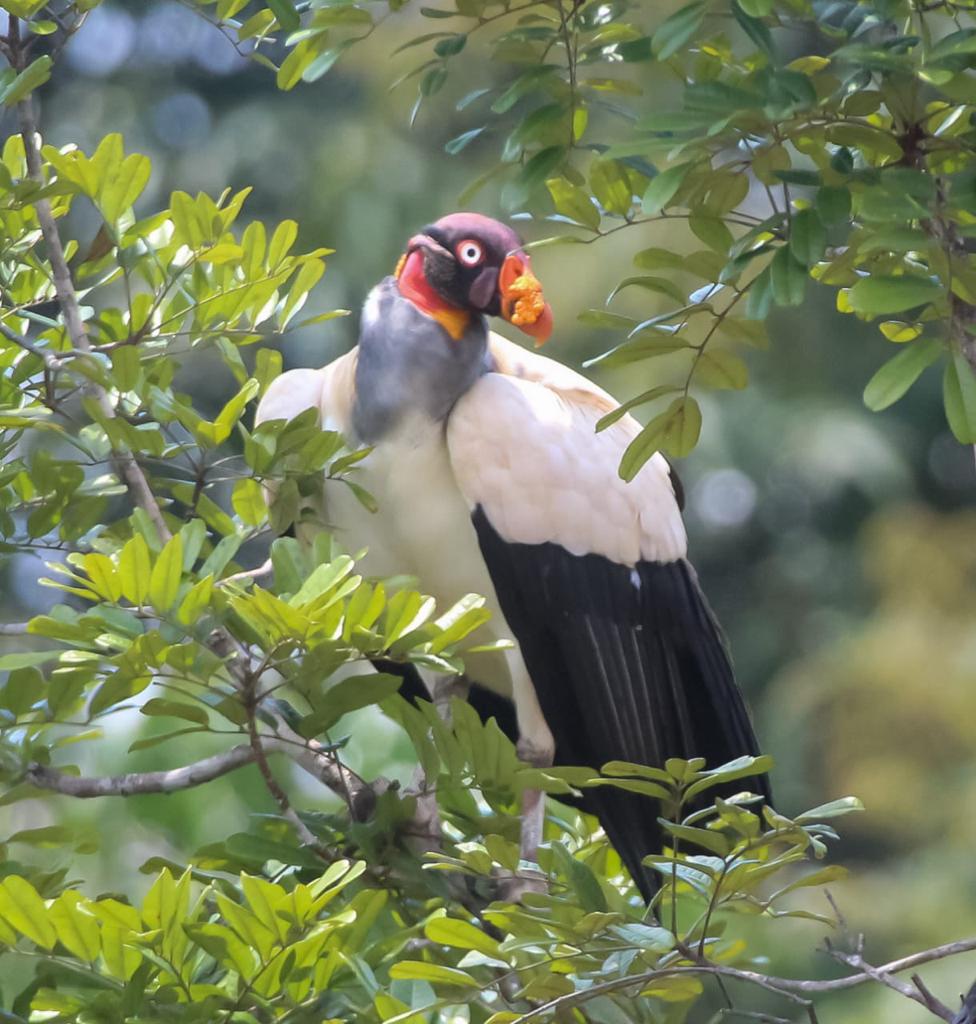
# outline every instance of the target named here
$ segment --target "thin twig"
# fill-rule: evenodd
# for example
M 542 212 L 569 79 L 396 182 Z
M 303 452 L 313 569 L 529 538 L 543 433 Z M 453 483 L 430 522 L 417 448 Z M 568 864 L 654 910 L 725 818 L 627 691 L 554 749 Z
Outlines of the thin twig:
M 42 349 L 14 331 L 5 324 L 0 323 L 0 334 L 9 341 L 28 352 L 36 356 L 42 360 L 46 368 L 54 372 L 61 368 L 62 362 L 53 352 Z
M 976 982 L 970 988 L 968 992 L 963 999 L 963 1004 L 958 1013 L 952 1020 L 950 1024 L 976 1024 Z
M 224 577 L 217 582 L 216 586 L 222 587 L 234 582 L 250 579 L 254 579 L 270 575 L 273 571 L 273 566 L 272 561 L 270 558 L 254 569 L 238 572 Z
M 944 1010 L 950 1015 L 942 1019 L 951 1019 L 953 1016 L 952 1012 L 931 992 L 918 974 L 913 973 L 911 979 L 916 988 L 923 998 L 925 1004 L 930 1011 L 938 1016 L 942 1016 Z
M 291 805 L 287 795 L 278 782 L 271 769 L 257 727 L 253 700 L 247 704 L 247 718 L 249 741 L 254 760 L 257 765 L 268 791 L 277 804 L 281 813 L 292 825 L 302 845 L 309 848 L 318 856 L 327 861 L 332 860 L 324 852 L 318 840 Z
M 925 1007 L 943 1020 L 950 1021 L 953 1015 L 951 1010 L 929 994 L 929 999 L 916 987 L 893 976 L 884 969 L 875 967 L 865 959 L 862 952 L 863 936 L 858 940 L 858 948 L 853 954 L 834 949 L 829 950 L 831 956 L 845 965 L 862 973 L 872 980 Z

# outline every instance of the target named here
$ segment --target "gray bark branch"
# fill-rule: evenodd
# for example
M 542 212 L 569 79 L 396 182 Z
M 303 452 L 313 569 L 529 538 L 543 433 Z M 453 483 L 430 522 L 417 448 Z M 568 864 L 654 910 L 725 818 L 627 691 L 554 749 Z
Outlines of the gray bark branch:
M 257 760 L 251 744 L 243 744 L 176 769 L 91 777 L 73 775 L 39 763 L 28 765 L 24 780 L 40 788 L 82 799 L 110 796 L 126 796 L 151 793 L 170 793 L 207 783 Z M 338 777 L 337 761 L 314 741 L 305 740 L 289 730 L 290 736 L 259 734 L 259 742 L 264 751 L 284 755 L 327 787 L 338 792 L 344 784 Z M 381 785 L 388 786 L 384 779 L 370 785 L 343 766 L 342 770 L 359 820 L 368 817 L 375 802 L 376 789 Z
M 82 353 L 90 353 L 92 348 L 80 308 L 58 228 L 49 201 L 40 197 L 34 203 L 49 259 L 56 296 L 72 347 Z M 154 494 L 132 452 L 123 444 L 113 443 L 112 450 L 118 474 L 127 488 L 134 503 L 145 511 L 154 524 L 161 540 L 166 541 L 171 535 Z M 37 122 L 34 114 L 32 97 L 28 96 L 17 104 L 19 121 L 29 176 L 40 185 L 44 184 L 44 178 Z M 117 413 L 106 390 L 97 384 L 90 384 L 88 388 L 106 419 L 114 419 Z
M 343 765 L 334 753 L 292 731 L 280 716 L 274 715 L 277 740 L 286 746 L 277 748 L 275 737 L 260 737 L 265 750 L 280 749 L 346 801 L 353 819 L 364 820 L 373 812 L 377 794 L 389 784 L 382 779 L 370 784 Z M 93 351 L 81 310 L 59 231 L 49 200 L 40 197 L 34 204 L 48 256 L 56 296 L 72 349 L 84 355 Z M 182 769 L 167 772 L 123 776 L 101 781 L 103 791 L 74 794 L 90 796 L 119 793 L 119 786 L 132 785 L 139 778 L 151 788 L 130 791 L 165 792 L 197 783 L 200 764 L 220 774 L 242 764 L 243 751 L 229 757 L 229 753 Z M 134 505 L 146 513 L 154 525 L 161 541 L 166 542 L 172 537 L 150 483 L 131 450 L 123 443 L 113 442 L 112 449 L 116 469 Z M 29 177 L 40 185 L 45 185 L 39 133 L 31 96 L 16 104 Z M 227 658 L 227 668 L 239 690 L 244 692 L 252 680 L 249 654 L 224 627 L 220 627 L 211 635 L 209 647 Z M 106 389 L 96 384 L 88 384 L 88 391 L 95 399 L 106 420 L 116 419 L 116 410 Z M 25 56 L 19 37 L 19 21 L 11 17 L 8 41 L 18 70 L 22 70 Z M 58 783 L 60 792 L 72 791 L 71 776 L 60 776 Z M 48 778 L 38 765 L 36 779 Z M 79 780 L 75 781 L 74 790 L 85 789 Z M 254 758 L 254 751 L 247 747 L 249 761 Z M 31 350 L 29 341 L 23 346 Z
M 242 744 L 221 753 L 175 769 L 137 773 L 130 773 L 114 776 L 88 777 L 71 775 L 46 765 L 31 764 L 26 771 L 25 780 L 39 788 L 78 798 L 94 798 L 108 796 L 127 796 L 150 793 L 170 793 L 204 784 L 231 772 L 254 761 L 254 754 L 250 746 Z
M 841 978 L 825 980 L 810 980 L 783 978 L 706 962 L 659 969 L 594 985 L 581 992 L 574 992 L 546 1002 L 520 1017 L 517 1024 L 524 1024 L 605 994 L 626 989 L 641 988 L 658 978 L 685 974 L 694 975 L 708 975 L 753 984 L 791 999 L 806 1003 L 805 996 L 834 992 L 856 987 L 870 981 L 878 981 L 878 975 L 894 975 L 931 962 L 976 950 L 976 937 L 971 937 L 922 951 L 874 968 L 869 972 L 863 971 Z

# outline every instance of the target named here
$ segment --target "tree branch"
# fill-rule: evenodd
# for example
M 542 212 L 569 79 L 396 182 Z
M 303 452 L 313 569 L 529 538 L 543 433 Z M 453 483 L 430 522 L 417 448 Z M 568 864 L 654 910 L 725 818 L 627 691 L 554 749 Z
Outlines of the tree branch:
M 151 793 L 170 793 L 204 784 L 257 760 L 253 745 L 249 743 L 236 746 L 228 750 L 175 769 L 96 777 L 76 776 L 39 763 L 29 764 L 24 779 L 39 788 L 82 799 L 110 796 L 126 796 Z M 294 733 L 287 737 L 259 733 L 259 742 L 264 752 L 283 754 L 340 796 L 349 794 L 352 803 L 351 810 L 356 820 L 366 820 L 372 811 L 377 793 L 388 788 L 389 783 L 382 779 L 370 784 L 346 767 L 314 741 L 307 741 Z
M 257 726 L 256 712 L 259 701 L 256 691 L 261 672 L 260 667 L 256 673 L 247 673 L 247 682 L 244 697 L 249 742 L 254 758 L 267 790 L 277 804 L 282 815 L 290 822 L 303 846 L 310 848 L 316 855 L 328 862 L 332 859 L 326 855 L 322 846 L 292 806 L 287 795 L 275 777 L 267 758 Z
M 290 729 L 280 716 L 275 715 L 275 732 L 287 748 L 280 749 L 346 801 L 354 820 L 365 820 L 372 813 L 377 795 L 389 784 L 381 778 L 371 785 L 343 765 L 337 756 L 312 740 L 306 740 Z M 92 349 L 54 215 L 47 198 L 39 198 L 34 204 L 46 246 L 58 302 L 72 348 L 82 353 L 90 353 Z M 124 481 L 133 504 L 147 513 L 164 543 L 172 536 L 145 474 L 128 447 L 120 443 L 113 443 L 112 450 L 120 480 Z M 30 96 L 17 105 L 28 171 L 32 179 L 43 186 L 44 179 L 37 124 Z M 208 646 L 223 657 L 228 655 L 227 668 L 239 689 L 245 691 L 249 672 L 248 653 L 224 627 L 212 633 Z M 116 411 L 106 390 L 97 384 L 89 384 L 88 388 L 106 419 L 116 419 Z M 8 41 L 22 71 L 23 55 L 17 19 L 11 17 Z M 273 749 L 273 737 L 261 737 L 266 749 Z
M 952 1018 L 951 1024 L 976 1024 L 976 982 L 970 988 L 963 1000 L 963 1004 L 960 1010 L 956 1016 Z
M 550 1000 L 518 1018 L 518 1024 L 522 1024 L 606 994 L 630 988 L 641 988 L 658 978 L 683 974 L 711 976 L 736 980 L 761 987 L 806 1004 L 805 996 L 832 992 L 853 988 L 870 981 L 879 981 L 878 975 L 893 975 L 921 965 L 976 950 L 976 937 L 971 937 L 919 952 L 866 971 L 862 970 L 846 977 L 826 980 L 810 980 L 783 978 L 716 964 L 707 961 L 652 970 L 642 974 L 619 978 Z M 689 950 L 690 958 L 695 959 L 694 954 Z
M 9 341 L 28 352 L 40 358 L 43 362 L 47 370 L 56 371 L 61 368 L 62 362 L 54 353 L 40 348 L 14 331 L 5 324 L 0 323 L 0 334 Z
M 369 783 L 342 763 L 335 753 L 313 739 L 306 739 L 293 730 L 278 713 L 269 711 L 274 720 L 274 735 L 262 735 L 262 743 L 267 750 L 278 750 L 288 756 L 346 802 L 353 820 L 364 821 L 371 817 L 378 795 L 389 787 L 388 781 L 381 778 Z M 225 666 L 233 684 L 245 699 L 251 681 L 250 654 L 224 627 L 213 630 L 206 645 L 225 660 Z
M 33 203 L 45 242 L 57 299 L 72 347 L 84 353 L 90 353 L 92 348 L 80 308 L 57 225 L 49 201 L 40 197 Z M 125 484 L 134 503 L 145 511 L 154 524 L 161 540 L 166 542 L 171 535 L 156 499 L 140 466 L 126 445 L 112 442 L 113 454 L 119 476 Z M 31 95 L 17 103 L 19 121 L 29 176 L 41 186 L 44 180 L 37 125 Z M 106 390 L 97 384 L 89 384 L 88 389 L 94 397 L 106 419 L 115 419 L 116 411 Z M 11 39 L 16 31 L 17 20 L 11 17 Z M 15 50 L 18 65 L 22 65 L 22 49 Z
M 220 587 L 224 587 L 232 583 L 264 577 L 273 573 L 273 566 L 272 561 L 269 557 L 264 563 L 253 569 L 241 571 L 224 577 L 217 581 L 215 586 Z
M 840 962 L 864 975 L 868 978 L 897 992 L 906 998 L 918 1003 L 943 1020 L 951 1021 L 953 1013 L 922 986 L 908 984 L 893 976 L 884 968 L 877 968 L 866 961 L 862 953 L 863 936 L 859 939 L 857 950 L 852 954 L 827 947 L 830 955 Z
M 223 752 L 182 767 L 168 770 L 126 774 L 114 776 L 88 777 L 71 775 L 45 765 L 34 763 L 27 767 L 25 780 L 39 788 L 78 798 L 92 798 L 108 796 L 127 796 L 150 793 L 170 793 L 207 783 L 252 762 L 256 758 L 250 745 L 242 744 Z
M 347 802 L 352 820 L 365 821 L 372 815 L 378 796 L 390 788 L 392 784 L 384 778 L 379 778 L 370 783 L 349 768 L 332 752 L 316 741 L 303 739 L 280 720 L 276 724 L 276 736 L 262 735 L 261 741 L 265 749 L 282 753 Z

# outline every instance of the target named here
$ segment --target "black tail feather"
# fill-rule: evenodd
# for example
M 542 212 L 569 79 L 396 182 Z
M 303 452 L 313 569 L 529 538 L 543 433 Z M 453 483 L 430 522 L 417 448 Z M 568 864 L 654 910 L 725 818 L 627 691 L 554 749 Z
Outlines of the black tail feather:
M 510 544 L 501 539 L 479 508 L 473 516 L 481 547 L 507 620 L 517 638 L 547 722 L 555 738 L 557 763 L 599 767 L 613 759 L 660 766 L 670 757 L 703 757 L 712 768 L 746 754 L 757 755 L 760 750 L 719 629 L 688 562 L 640 563 L 633 569 L 594 555 L 575 556 L 555 544 Z M 663 848 L 658 805 L 646 798 L 607 786 L 586 791 L 583 807 L 597 816 L 647 901 L 657 889 L 657 878 L 642 865 L 642 858 Z M 734 785 L 735 791 L 748 786 L 770 799 L 769 779 L 761 775 Z

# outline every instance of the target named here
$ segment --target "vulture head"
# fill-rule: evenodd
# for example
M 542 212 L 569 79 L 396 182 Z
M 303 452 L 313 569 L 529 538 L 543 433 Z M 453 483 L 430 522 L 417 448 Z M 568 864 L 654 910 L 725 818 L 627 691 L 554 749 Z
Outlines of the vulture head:
M 412 237 L 397 267 L 396 276 L 401 294 L 421 309 L 448 325 L 452 313 L 462 315 L 465 324 L 469 315 L 500 316 L 534 338 L 539 346 L 549 337 L 552 329 L 552 310 L 543 298 L 541 286 L 531 271 L 529 258 L 522 249 L 521 239 L 510 227 L 486 216 L 473 213 L 455 213 L 442 218 Z

